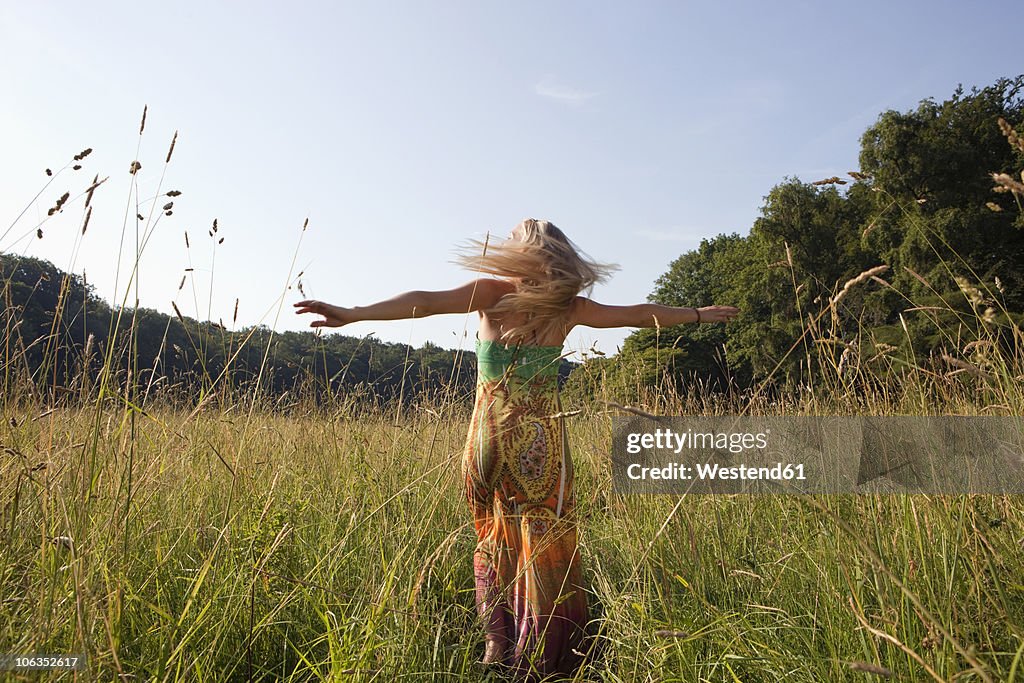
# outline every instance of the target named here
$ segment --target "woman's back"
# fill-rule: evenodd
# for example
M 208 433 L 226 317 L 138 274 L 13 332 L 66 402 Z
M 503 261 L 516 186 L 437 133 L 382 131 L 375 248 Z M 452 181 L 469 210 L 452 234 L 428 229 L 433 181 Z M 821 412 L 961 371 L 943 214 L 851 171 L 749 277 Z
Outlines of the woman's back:
M 513 345 L 517 343 L 516 339 L 508 337 L 507 332 L 521 327 L 529 322 L 531 317 L 529 313 L 499 312 L 491 308 L 479 311 L 480 322 L 479 339 Z M 539 334 L 535 330 L 524 339 L 518 339 L 520 346 L 550 347 L 561 348 L 572 326 L 571 320 L 572 306 L 570 305 L 565 311 L 559 324 L 549 326 Z M 509 295 L 517 290 L 515 284 L 506 280 L 498 280 Z

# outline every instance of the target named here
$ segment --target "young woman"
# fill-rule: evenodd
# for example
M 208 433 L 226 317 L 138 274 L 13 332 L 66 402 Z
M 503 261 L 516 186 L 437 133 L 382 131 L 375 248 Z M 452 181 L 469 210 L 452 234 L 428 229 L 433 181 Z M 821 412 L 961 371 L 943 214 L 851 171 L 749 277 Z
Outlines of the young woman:
M 573 487 L 573 469 L 558 393 L 558 371 L 565 336 L 577 325 L 599 328 L 668 326 L 692 322 L 727 322 L 739 313 L 736 307 L 677 308 L 654 304 L 610 306 L 579 295 L 607 278 L 615 267 L 594 262 L 582 256 L 561 230 L 549 222 L 527 219 L 515 227 L 508 239 L 498 244 L 471 243 L 474 248 L 458 257 L 463 266 L 494 277 L 477 279 L 449 291 L 411 291 L 369 306 L 346 308 L 308 299 L 295 304 L 297 312 L 323 315 L 310 327 L 336 327 L 361 320 L 388 320 L 477 311 L 481 325 L 476 344 L 478 375 L 476 401 L 461 468 L 478 541 L 474 556 L 477 608 L 486 630 L 485 664 L 502 663 L 523 674 L 569 673 L 579 665 L 588 611 L 577 542 Z

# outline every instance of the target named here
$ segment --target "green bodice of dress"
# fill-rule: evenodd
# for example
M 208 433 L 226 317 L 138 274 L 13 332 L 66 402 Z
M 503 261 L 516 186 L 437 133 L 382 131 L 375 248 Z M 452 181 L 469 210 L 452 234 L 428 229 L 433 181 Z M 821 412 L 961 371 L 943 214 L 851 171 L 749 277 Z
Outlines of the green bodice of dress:
M 562 355 L 562 346 L 541 346 L 515 345 L 507 346 L 500 342 L 476 339 L 476 351 L 478 363 L 478 381 L 486 382 L 501 379 L 513 367 L 512 373 L 518 378 L 527 381 L 544 377 L 557 377 Z

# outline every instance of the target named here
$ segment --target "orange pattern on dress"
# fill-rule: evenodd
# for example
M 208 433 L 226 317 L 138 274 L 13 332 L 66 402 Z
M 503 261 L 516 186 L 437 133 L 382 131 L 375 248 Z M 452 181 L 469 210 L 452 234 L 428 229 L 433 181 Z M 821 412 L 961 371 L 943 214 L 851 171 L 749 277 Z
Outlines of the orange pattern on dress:
M 461 470 L 478 540 L 474 556 L 477 610 L 491 634 L 503 634 L 508 644 L 507 661 L 519 674 L 569 673 L 578 666 L 587 618 L 587 596 L 583 587 L 574 510 L 573 470 L 559 398 L 557 369 L 561 359 L 561 347 L 506 347 L 495 342 L 477 341 L 478 377 L 476 400 Z

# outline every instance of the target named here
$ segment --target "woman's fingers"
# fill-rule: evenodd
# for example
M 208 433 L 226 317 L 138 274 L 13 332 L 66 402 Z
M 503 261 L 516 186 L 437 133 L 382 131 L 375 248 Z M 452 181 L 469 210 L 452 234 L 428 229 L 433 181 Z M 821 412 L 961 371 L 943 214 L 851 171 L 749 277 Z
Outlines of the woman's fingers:
M 739 311 L 738 307 L 726 306 L 720 306 L 716 305 L 707 307 L 700 309 L 703 321 L 711 322 L 729 322 L 738 315 Z
M 310 323 L 310 327 L 315 328 L 326 326 L 332 326 L 330 319 L 325 310 L 327 306 L 322 302 L 315 300 L 304 300 L 294 304 L 296 314 L 312 313 L 325 316 L 323 320 L 315 320 Z
M 311 313 L 324 314 L 324 310 L 326 306 L 323 302 L 312 300 L 305 300 L 293 304 L 296 308 L 296 314 Z
M 348 309 L 331 305 L 322 301 L 314 300 L 304 300 L 294 304 L 297 314 L 308 313 L 312 313 L 323 316 L 323 319 L 314 321 L 310 323 L 310 327 L 340 327 L 352 321 Z

